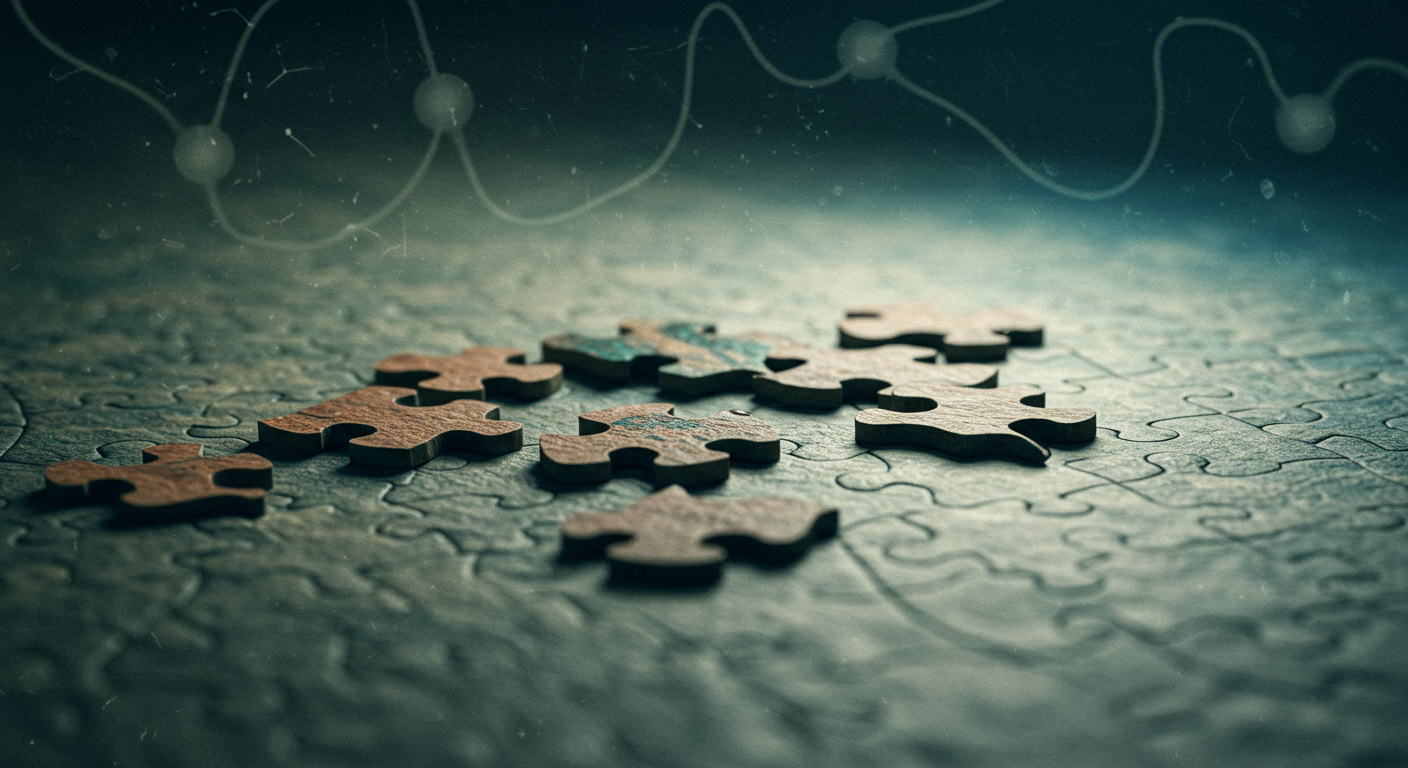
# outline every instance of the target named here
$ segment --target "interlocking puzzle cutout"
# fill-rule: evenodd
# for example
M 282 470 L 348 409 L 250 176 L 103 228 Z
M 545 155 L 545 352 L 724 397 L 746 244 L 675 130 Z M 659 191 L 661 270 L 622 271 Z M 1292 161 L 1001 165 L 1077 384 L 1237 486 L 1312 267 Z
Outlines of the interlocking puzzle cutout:
M 258 423 L 259 440 L 275 447 L 304 454 L 318 453 L 337 441 L 349 438 L 349 458 L 356 463 L 380 467 L 408 469 L 424 464 L 445 450 L 462 450 L 491 455 L 508 453 L 522 448 L 522 424 L 498 420 L 498 406 L 478 400 L 461 399 L 438 405 L 416 407 L 400 401 L 416 402 L 416 390 L 400 387 L 370 386 L 287 415 L 263 420 Z
M 44 472 L 47 490 L 65 504 L 119 497 L 120 516 L 133 522 L 158 523 L 221 515 L 257 517 L 264 512 L 265 489 L 272 488 L 272 462 L 260 456 L 245 453 L 214 459 L 202 457 L 203 446 L 192 443 L 156 445 L 143 450 L 143 465 L 110 466 L 84 460 L 71 460 L 50 464 Z
M 799 559 L 814 542 L 836 534 L 840 513 L 835 509 L 800 501 L 775 498 L 719 499 L 693 496 L 676 484 L 644 497 L 621 511 L 580 513 L 567 519 L 562 525 L 563 559 L 573 560 L 599 556 L 603 551 L 610 564 L 611 580 L 619 582 L 646 582 L 669 585 L 703 585 L 719 580 L 725 559 L 744 558 L 761 564 L 782 565 Z
M 1062 443 L 1088 442 L 1096 437 L 1096 413 L 1088 408 L 1045 409 L 1045 393 L 1034 387 L 1019 386 L 990 389 L 973 389 L 930 384 L 908 384 L 883 390 L 879 394 L 880 408 L 863 410 L 855 416 L 856 442 L 862 445 L 923 445 L 961 456 L 1006 456 L 1041 464 L 1050 456 L 1050 451 L 1035 441 Z
M 667 403 L 620 406 L 579 415 L 579 435 L 544 434 L 540 436 L 541 464 L 546 474 L 555 479 L 571 482 L 600 483 L 610 479 L 614 467 L 651 466 L 656 484 L 696 484 L 722 482 L 728 478 L 731 457 L 759 463 L 776 463 L 780 458 L 780 436 L 772 427 L 742 411 L 728 410 L 703 419 L 685 419 L 674 415 L 674 406 Z
M 560 389 L 562 382 L 562 366 L 554 363 L 524 364 L 525 356 L 520 350 L 500 347 L 470 347 L 459 354 L 434 357 L 411 353 L 401 353 L 385 358 L 375 366 L 375 383 L 379 385 L 416 388 L 421 406 L 445 404 L 457 399 L 486 399 L 486 387 L 495 393 L 504 392 L 525 400 L 537 400 L 548 396 Z
M 847 319 L 840 323 L 840 345 L 844 348 L 861 348 L 893 343 L 915 344 L 942 350 L 948 362 L 992 362 L 1004 359 L 1010 345 L 1040 346 L 1043 338 L 1043 326 L 1040 320 L 1021 310 L 1009 308 L 992 308 L 967 314 L 949 312 L 930 302 L 912 301 L 847 309 Z
M 596 338 L 564 333 L 544 339 L 542 343 L 543 358 L 611 381 L 624 382 L 635 376 L 658 371 L 658 387 L 695 397 L 729 391 L 748 391 L 755 375 L 768 372 L 764 361 L 773 348 L 795 344 L 792 340 L 774 334 L 752 333 L 729 337 L 716 335 L 715 326 L 676 322 L 662 323 L 640 320 L 621 322 L 618 337 Z

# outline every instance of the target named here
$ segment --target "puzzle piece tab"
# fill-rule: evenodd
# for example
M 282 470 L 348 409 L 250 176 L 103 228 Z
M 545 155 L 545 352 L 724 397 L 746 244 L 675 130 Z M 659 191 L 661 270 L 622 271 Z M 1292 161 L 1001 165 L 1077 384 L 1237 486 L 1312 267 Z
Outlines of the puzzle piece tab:
M 778 498 L 718 499 L 692 496 L 678 485 L 673 485 L 644 497 L 622 511 L 578 513 L 562 524 L 563 556 L 573 560 L 596 556 L 604 550 L 614 580 L 651 582 L 659 584 L 706 584 L 719 579 L 723 563 L 730 555 L 776 565 L 799 559 L 813 542 L 836 534 L 839 511 L 811 503 Z
M 729 410 L 704 419 L 687 419 L 674 416 L 674 406 L 667 403 L 620 406 L 580 415 L 578 435 L 543 434 L 540 438 L 541 460 L 544 471 L 557 480 L 600 483 L 609 480 L 614 466 L 652 466 L 657 484 L 722 482 L 728 478 L 731 457 L 757 462 L 777 462 L 780 457 L 780 437 L 773 428 L 743 411 Z
M 897 486 L 910 486 L 925 490 L 933 503 L 946 506 L 973 507 L 1004 501 L 1016 501 L 1034 515 L 1044 517 L 1066 517 L 1083 515 L 1091 511 L 1091 505 L 1071 495 L 1086 489 L 1109 484 L 1107 480 L 1073 468 L 1067 463 L 1051 460 L 1046 464 L 1018 463 L 1004 460 L 958 461 L 933 453 L 903 448 L 872 447 L 870 453 L 882 463 L 880 468 L 867 468 L 840 474 L 835 481 L 840 487 L 858 491 L 876 491 Z
M 433 357 L 410 353 L 402 353 L 385 358 L 375 366 L 377 385 L 415 387 L 422 405 L 439 405 L 458 399 L 486 400 L 486 386 L 497 393 L 501 391 L 526 400 L 536 400 L 546 397 L 559 389 L 562 383 L 562 366 L 554 363 L 524 365 L 525 356 L 520 350 L 498 347 L 471 347 L 456 355 Z
M 1265 427 L 1266 431 L 1286 437 L 1314 443 L 1337 436 L 1350 437 L 1370 442 L 1385 450 L 1408 450 L 1408 431 L 1394 427 L 1394 418 L 1408 414 L 1408 394 L 1397 392 L 1366 396 L 1350 400 L 1332 400 L 1311 402 L 1300 405 L 1300 409 L 1316 415 L 1316 420 L 1306 423 L 1275 423 Z
M 971 363 L 935 364 L 936 353 L 933 349 L 912 345 L 892 344 L 868 349 L 844 350 L 829 350 L 797 345 L 775 349 L 768 357 L 768 365 L 774 372 L 753 379 L 754 391 L 760 396 L 793 406 L 832 409 L 838 407 L 845 401 L 871 399 L 881 388 L 916 382 L 929 382 L 962 387 L 992 387 L 996 385 L 998 373 L 996 367 Z
M 1009 308 L 993 308 L 971 313 L 949 313 L 932 302 L 912 301 L 847 309 L 847 319 L 840 323 L 840 347 L 861 348 L 893 343 L 914 344 L 943 350 L 947 362 L 990 362 L 1004 359 L 1009 345 L 1038 346 L 1042 344 L 1043 326 L 1040 320 L 1021 310 Z
M 727 391 L 748 391 L 753 376 L 766 372 L 765 359 L 773 348 L 796 343 L 785 337 L 762 333 L 750 333 L 732 337 L 716 335 L 714 326 L 634 320 L 621 323 L 619 336 L 612 338 L 594 338 L 562 333 L 542 341 L 544 360 L 583 370 L 608 380 L 621 381 L 658 369 L 658 384 L 661 388 L 695 396 Z
M 522 424 L 498 420 L 499 406 L 477 400 L 456 400 L 439 405 L 419 407 L 398 402 L 404 399 L 415 402 L 416 390 L 398 387 L 370 386 L 288 415 L 259 421 L 259 439 L 277 448 L 309 454 L 324 450 L 330 443 L 349 437 L 349 456 L 354 463 L 383 467 L 409 469 L 423 464 L 446 450 L 459 449 L 496 456 L 522 448 Z
M 155 523 L 229 514 L 255 518 L 263 513 L 265 490 L 272 487 L 272 462 L 255 454 L 239 454 L 217 459 L 204 458 L 201 444 L 178 443 L 154 446 L 143 450 L 143 465 L 107 466 L 84 460 L 64 461 L 49 465 L 44 472 L 47 490 L 62 502 L 73 503 L 119 497 L 123 517 L 139 522 Z
M 881 408 L 864 410 L 856 415 L 856 441 L 864 445 L 906 444 L 927 446 L 962 456 L 1004 456 L 1041 463 L 1050 456 L 1050 452 L 1034 440 L 1056 443 L 1075 443 L 1093 440 L 1096 433 L 1096 415 L 1093 410 L 1082 408 L 1044 409 L 1044 392 L 1033 387 L 1006 387 L 984 390 L 928 384 L 910 384 L 882 390 L 878 395 Z

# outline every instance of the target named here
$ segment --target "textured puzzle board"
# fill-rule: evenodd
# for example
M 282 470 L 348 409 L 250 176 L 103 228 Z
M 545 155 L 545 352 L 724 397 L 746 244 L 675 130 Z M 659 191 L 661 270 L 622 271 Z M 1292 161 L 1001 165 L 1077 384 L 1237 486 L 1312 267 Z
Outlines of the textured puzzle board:
M 1083 208 L 1095 229 L 1065 228 L 1063 215 L 999 222 L 891 211 L 774 208 L 674 183 L 563 228 L 524 231 L 475 218 L 428 233 L 414 225 L 403 249 L 370 238 L 316 255 L 265 255 L 204 232 L 202 215 L 131 213 L 144 230 L 112 241 L 74 235 L 68 248 L 6 241 L 0 373 L 0 764 L 33 766 L 848 765 L 1392 765 L 1408 761 L 1408 530 L 1408 339 L 1401 272 L 1374 269 L 1324 240 L 1281 254 L 1223 235 L 1120 227 L 1117 209 Z M 250 448 L 259 422 L 371 384 L 376 361 L 403 351 L 447 355 L 476 344 L 528 349 L 555 332 L 609 336 L 626 317 L 679 318 L 833 347 L 846 306 L 905 300 L 933 285 L 957 311 L 1020 305 L 1046 321 L 1046 345 L 1014 348 L 999 366 L 1002 384 L 1042 387 L 1050 407 L 1095 408 L 1101 428 L 1092 444 L 1053 448 L 1047 465 L 951 458 L 920 449 L 855 445 L 855 404 L 804 412 L 735 392 L 676 403 L 685 418 L 741 408 L 779 429 L 783 454 L 778 464 L 739 466 L 706 497 L 787 497 L 840 510 L 840 531 L 784 569 L 731 564 L 716 587 L 680 592 L 611 587 L 603 561 L 560 562 L 560 523 L 578 512 L 624 509 L 654 490 L 643 470 L 598 485 L 559 485 L 537 467 L 539 434 L 575 434 L 578 413 L 663 399 L 654 386 L 574 380 L 541 402 L 503 401 L 502 418 L 524 424 L 524 450 L 495 457 L 451 451 L 409 471 L 350 466 L 345 448 L 304 457 L 269 452 L 276 469 L 266 515 L 137 528 L 114 524 L 109 506 L 58 506 L 42 494 L 44 465 L 69 458 L 130 465 L 150 445 L 195 441 L 216 457 Z

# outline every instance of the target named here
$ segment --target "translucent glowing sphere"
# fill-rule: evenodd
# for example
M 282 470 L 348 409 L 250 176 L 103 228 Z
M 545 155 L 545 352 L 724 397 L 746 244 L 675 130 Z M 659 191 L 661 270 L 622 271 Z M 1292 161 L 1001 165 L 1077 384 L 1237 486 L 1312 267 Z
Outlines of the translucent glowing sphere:
M 234 146 L 229 136 L 217 127 L 206 125 L 198 125 L 185 128 L 178 134 L 173 153 L 174 160 L 179 173 L 185 178 L 193 182 L 204 185 L 212 184 L 225 176 L 232 168 L 234 161 Z
M 469 86 L 461 77 L 446 73 L 439 73 L 428 77 L 417 87 L 413 103 L 416 116 L 422 124 L 434 131 L 444 131 L 463 126 L 468 120 L 473 110 L 473 95 Z
M 1336 127 L 1334 112 L 1329 100 L 1321 95 L 1301 94 L 1286 100 L 1279 108 L 1275 116 L 1275 124 L 1277 135 L 1286 147 L 1298 153 L 1308 154 L 1320 151 L 1332 140 Z
M 844 30 L 837 43 L 837 53 L 842 67 L 854 77 L 861 79 L 870 79 L 886 76 L 894 70 L 897 53 L 897 44 L 893 35 L 886 26 L 874 21 L 862 20 L 853 23 Z

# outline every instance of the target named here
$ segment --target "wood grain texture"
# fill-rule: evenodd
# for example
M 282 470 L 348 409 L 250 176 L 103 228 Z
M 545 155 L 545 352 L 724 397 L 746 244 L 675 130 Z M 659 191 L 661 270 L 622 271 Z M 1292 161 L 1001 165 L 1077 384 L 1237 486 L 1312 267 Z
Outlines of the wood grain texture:
M 636 375 L 657 375 L 660 388 L 693 396 L 729 391 L 748 391 L 754 376 L 766 372 L 765 359 L 773 348 L 795 344 L 792 340 L 776 334 L 753 332 L 735 336 L 719 336 L 714 326 L 677 322 L 664 323 L 644 320 L 630 320 L 621 323 L 618 337 L 596 338 L 567 333 L 553 335 L 542 341 L 544 359 L 612 381 L 625 381 Z
M 667 403 L 620 406 L 587 413 L 579 417 L 579 435 L 543 434 L 540 439 L 542 466 L 549 476 L 563 481 L 599 483 L 610 479 L 614 467 L 651 466 L 656 484 L 694 484 L 720 482 L 728 478 L 731 457 L 759 463 L 772 463 L 780 460 L 780 435 L 771 427 L 741 410 L 722 411 L 705 419 L 686 419 L 674 415 L 674 406 Z
M 562 385 L 562 366 L 554 363 L 524 364 L 525 354 L 517 349 L 481 346 L 468 348 L 457 355 L 429 356 L 413 353 L 401 353 L 384 358 L 375 366 L 375 380 L 378 385 L 412 387 L 417 390 L 420 405 L 439 405 L 458 399 L 473 399 L 484 400 L 491 390 L 494 394 L 506 393 L 525 400 L 542 399 L 557 391 Z
M 880 408 L 863 410 L 856 415 L 856 441 L 863 445 L 886 445 L 903 444 L 927 446 L 962 456 L 1003 456 L 1034 462 L 1044 462 L 1051 453 L 1036 440 L 1054 443 L 1074 443 L 1090 441 L 1096 436 L 1096 411 L 1084 408 L 1044 409 L 1045 393 L 1036 388 L 1023 386 L 976 389 L 929 384 L 911 384 L 883 389 L 879 394 Z
M 799 407 L 833 409 L 848 401 L 872 399 L 881 388 L 913 382 L 935 382 L 947 385 L 970 387 L 991 387 L 996 385 L 998 373 L 993 366 L 968 363 L 938 364 L 930 362 L 937 356 L 934 350 L 913 345 L 893 344 L 868 349 L 848 350 L 831 350 L 797 345 L 774 350 L 767 362 L 774 372 L 754 378 L 754 390 L 760 397 Z
M 446 450 L 463 450 L 496 456 L 522 448 L 522 424 L 498 420 L 499 407 L 479 400 L 457 400 L 439 405 L 419 407 L 398 402 L 417 398 L 415 390 L 397 387 L 369 386 L 292 414 L 259 421 L 259 440 L 278 448 L 308 454 L 320 452 L 331 444 L 349 437 L 349 457 L 355 463 L 392 468 L 411 468 L 423 464 Z
M 853 307 L 847 310 L 847 319 L 840 323 L 840 345 L 845 348 L 861 348 L 893 343 L 915 344 L 942 350 L 948 362 L 992 362 L 1004 359 L 1010 345 L 1040 346 L 1043 339 L 1043 324 L 1039 319 L 1022 310 L 1013 308 L 990 308 L 970 313 L 949 312 L 929 301 L 909 301 L 869 306 Z
M 248 453 L 213 459 L 202 457 L 203 446 L 192 443 L 156 445 L 143 450 L 143 465 L 110 466 L 84 460 L 72 460 L 55 463 L 45 468 L 44 477 L 49 494 L 64 502 L 73 503 L 118 497 L 124 518 L 140 522 L 165 522 L 227 514 L 256 517 L 264 512 L 265 489 L 272 487 L 272 463 L 266 458 Z
M 723 564 L 730 556 L 778 566 L 799 559 L 815 541 L 834 535 L 839 524 L 839 511 L 819 504 L 780 498 L 719 499 L 693 496 L 676 484 L 646 496 L 618 512 L 583 512 L 570 517 L 562 525 L 564 559 L 582 559 L 603 554 L 610 561 L 613 580 L 663 585 L 698 585 L 718 581 Z

